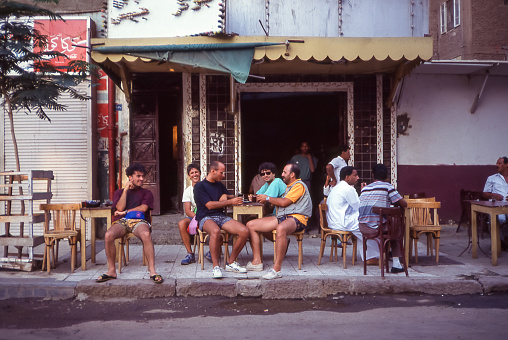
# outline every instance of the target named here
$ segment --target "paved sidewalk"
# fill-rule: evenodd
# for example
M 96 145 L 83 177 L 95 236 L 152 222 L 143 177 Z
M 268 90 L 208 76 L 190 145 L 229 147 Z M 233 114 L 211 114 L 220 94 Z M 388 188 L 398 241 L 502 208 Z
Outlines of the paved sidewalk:
M 273 257 L 272 242 L 264 241 L 264 259 L 265 271 L 240 274 L 225 272 L 223 280 L 212 280 L 212 264 L 205 260 L 204 271 L 198 263 L 183 266 L 179 263 L 185 256 L 185 248 L 181 245 L 156 245 L 156 268 L 165 280 L 164 284 L 156 285 L 150 279 L 141 259 L 142 245 L 130 244 L 130 262 L 114 280 L 99 284 L 94 279 L 107 270 L 103 241 L 97 243 L 97 264 L 92 264 L 88 253 L 87 271 L 82 271 L 79 266 L 74 273 L 70 273 L 69 253 L 62 244 L 59 266 L 49 274 L 40 271 L 24 272 L 0 269 L 0 299 L 20 297 L 42 297 L 55 299 L 70 298 L 142 298 L 172 296 L 202 296 L 206 295 L 239 296 L 252 296 L 270 299 L 287 298 L 321 297 L 336 294 L 379 294 L 402 293 L 445 294 L 481 294 L 499 292 L 508 292 L 508 253 L 502 253 L 497 266 L 491 266 L 491 260 L 479 251 L 479 259 L 474 259 L 468 250 L 460 257 L 458 256 L 466 246 L 468 241 L 467 232 L 464 228 L 457 234 L 455 225 L 444 225 L 442 233 L 440 251 L 440 263 L 422 253 L 426 248 L 424 243 L 419 244 L 419 263 L 410 262 L 409 275 L 386 273 L 384 281 L 380 276 L 380 268 L 369 265 L 367 275 L 363 276 L 363 264 L 360 260 L 360 252 L 355 266 L 351 264 L 352 246 L 348 246 L 347 269 L 342 269 L 342 258 L 337 262 L 329 262 L 330 240 L 327 244 L 321 266 L 317 265 L 320 243 L 320 239 L 317 234 L 306 235 L 303 242 L 304 261 L 301 270 L 297 270 L 298 250 L 296 239 L 292 240 L 282 268 L 283 278 L 271 281 L 259 278 L 271 268 Z M 243 266 L 252 258 L 250 247 L 245 247 L 238 260 Z M 489 255 L 490 239 L 487 233 L 484 239 L 480 239 L 480 245 Z

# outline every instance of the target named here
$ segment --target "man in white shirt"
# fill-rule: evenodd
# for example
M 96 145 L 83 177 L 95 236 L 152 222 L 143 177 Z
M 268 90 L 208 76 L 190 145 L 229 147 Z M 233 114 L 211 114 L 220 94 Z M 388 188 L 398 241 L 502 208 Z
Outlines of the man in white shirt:
M 345 145 L 340 145 L 339 148 L 340 155 L 331 160 L 326 166 L 326 170 L 327 174 L 331 179 L 329 184 L 332 188 L 334 186 L 339 182 L 340 172 L 343 167 L 347 166 L 350 158 L 350 150 L 349 146 Z
M 483 197 L 486 199 L 490 199 L 500 201 L 508 201 L 508 157 L 502 157 L 498 159 L 496 165 L 498 173 L 488 177 L 483 191 Z M 505 231 L 507 225 L 502 225 L 507 223 L 508 219 L 508 215 L 498 215 L 498 219 L 500 226 L 501 239 L 503 248 L 507 248 L 508 244 L 505 240 L 508 235 L 508 231 Z
M 359 221 L 358 223 L 360 200 L 354 186 L 357 182 L 359 178 L 356 170 L 350 166 L 342 167 L 340 174 L 340 181 L 337 185 L 333 187 L 327 200 L 328 210 L 326 215 L 329 228 L 336 230 L 351 231 L 357 238 L 360 244 L 360 248 L 362 248 L 363 237 L 359 229 Z M 369 245 L 372 241 L 374 243 L 367 248 L 367 258 L 375 257 L 377 254 L 375 251 L 377 245 L 375 241 L 369 239 Z M 374 254 L 370 254 L 370 251 L 374 251 Z M 362 259 L 363 261 L 363 252 L 361 252 Z

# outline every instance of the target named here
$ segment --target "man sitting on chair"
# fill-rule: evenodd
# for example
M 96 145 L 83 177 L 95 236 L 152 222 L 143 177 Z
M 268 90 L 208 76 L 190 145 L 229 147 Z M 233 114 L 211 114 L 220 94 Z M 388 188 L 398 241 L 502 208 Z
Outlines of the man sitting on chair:
M 233 246 L 232 252 L 226 267 L 226 271 L 241 273 L 247 273 L 246 267 L 241 267 L 236 261 L 239 254 L 245 245 L 249 234 L 248 230 L 246 226 L 228 216 L 224 212 L 224 207 L 242 204 L 244 198 L 232 196 L 221 181 L 224 178 L 225 166 L 222 162 L 214 161 L 209 166 L 209 171 L 206 178 L 200 182 L 196 183 L 194 187 L 194 197 L 197 207 L 196 217 L 200 230 L 208 233 L 210 238 L 209 245 L 213 266 L 213 278 L 218 279 L 222 278 L 222 272 L 219 263 L 220 250 L 222 245 L 221 228 L 230 234 L 239 236 Z
M 137 237 L 141 239 L 143 246 L 143 254 L 147 260 L 150 279 L 155 283 L 159 284 L 163 282 L 163 278 L 155 270 L 155 260 L 154 247 L 151 235 L 151 228 L 150 223 L 146 220 L 153 208 L 153 195 L 149 189 L 142 188 L 146 171 L 145 167 L 140 164 L 133 164 L 126 169 L 126 174 L 130 180 L 123 189 L 119 189 L 115 191 L 113 199 L 114 214 L 112 226 L 108 229 L 105 235 L 105 249 L 107 260 L 108 271 L 97 278 L 96 282 L 103 282 L 117 278 L 115 263 L 116 253 L 115 240 L 124 236 L 129 233 L 133 233 Z
M 276 216 L 268 216 L 248 222 L 249 230 L 253 253 L 253 259 L 247 266 L 248 270 L 258 271 L 263 268 L 260 246 L 260 238 L 258 232 L 266 233 L 276 230 L 276 245 L 275 254 L 276 260 L 271 270 L 262 277 L 265 279 L 276 279 L 282 277 L 281 271 L 281 267 L 284 256 L 287 249 L 287 237 L 295 232 L 303 231 L 312 212 L 312 204 L 308 188 L 299 178 L 300 170 L 296 164 L 287 164 L 282 173 L 282 178 L 287 187 L 285 192 L 282 197 L 276 198 L 261 194 L 256 196 L 259 202 L 266 201 L 276 206 Z
M 361 247 L 363 240 L 358 221 L 360 201 L 354 186 L 358 181 L 359 177 L 355 168 L 351 166 L 346 166 L 341 169 L 339 177 L 340 181 L 337 185 L 332 188 L 326 202 L 328 209 L 326 213 L 328 225 L 330 229 L 352 232 L 358 240 Z M 373 240 L 368 240 L 372 245 L 367 248 L 367 258 L 374 257 L 378 254 L 375 251 L 377 243 Z M 363 252 L 361 252 L 362 259 L 363 261 Z
M 406 207 L 407 203 L 393 186 L 386 181 L 388 175 L 388 171 L 385 165 L 381 164 L 377 164 L 372 168 L 374 182 L 362 188 L 360 197 L 359 220 L 359 228 L 363 235 L 368 235 L 377 234 L 377 230 L 379 221 L 379 215 L 372 212 L 372 207 L 388 207 L 392 204 L 397 206 Z M 405 254 L 400 254 L 399 246 L 396 241 L 392 241 L 392 247 L 393 263 L 391 273 L 397 273 L 404 272 L 399 258 Z M 371 258 L 367 255 L 367 264 L 377 265 L 379 263 L 377 258 Z M 374 248 L 378 258 L 379 256 L 379 249 L 377 245 Z

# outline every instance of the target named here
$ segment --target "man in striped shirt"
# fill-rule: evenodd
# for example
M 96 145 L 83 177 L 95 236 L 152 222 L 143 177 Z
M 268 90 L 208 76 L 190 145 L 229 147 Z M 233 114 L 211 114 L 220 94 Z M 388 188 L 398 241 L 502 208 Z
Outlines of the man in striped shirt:
M 374 182 L 364 187 L 361 191 L 359 213 L 359 224 L 360 230 L 365 236 L 377 233 L 379 219 L 379 215 L 372 212 L 372 207 L 389 207 L 392 205 L 406 207 L 407 203 L 398 192 L 390 183 L 386 182 L 388 171 L 385 165 L 381 164 L 377 164 L 372 168 L 373 174 Z M 392 244 L 393 265 L 391 271 L 393 273 L 404 272 L 399 257 L 401 256 L 398 245 Z M 378 258 L 367 259 L 367 264 L 378 265 Z

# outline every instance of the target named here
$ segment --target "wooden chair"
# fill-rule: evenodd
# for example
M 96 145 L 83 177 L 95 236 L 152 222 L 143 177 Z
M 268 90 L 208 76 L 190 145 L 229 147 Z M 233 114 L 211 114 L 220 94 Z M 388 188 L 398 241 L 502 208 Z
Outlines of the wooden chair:
M 375 235 L 368 237 L 364 235 L 363 244 L 363 257 L 366 258 L 367 242 L 368 239 L 373 239 L 379 244 L 381 277 L 384 278 L 384 268 L 386 263 L 387 273 L 389 269 L 388 257 L 389 249 L 389 242 L 394 240 L 398 241 L 400 253 L 404 254 L 404 237 L 405 233 L 404 214 L 404 210 L 401 208 L 392 208 L 372 207 L 372 213 L 379 214 L 378 233 Z M 407 264 L 404 256 L 402 256 L 405 273 L 408 277 Z M 364 260 L 364 275 L 367 275 L 367 264 Z
M 422 233 L 427 234 L 427 255 L 432 256 L 433 250 L 431 236 L 435 241 L 436 263 L 439 263 L 439 243 L 441 227 L 439 224 L 439 219 L 437 210 L 441 207 L 441 202 L 429 202 L 408 200 L 407 204 L 407 208 L 410 209 L 410 225 L 409 229 L 410 233 L 410 249 L 409 251 L 410 257 L 412 252 L 412 246 L 414 243 L 415 255 L 415 262 L 418 263 L 418 253 L 417 244 L 419 237 Z
M 357 239 L 352 232 L 348 231 L 335 230 L 329 228 L 327 223 L 326 212 L 328 208 L 326 203 L 322 203 L 319 205 L 319 209 L 321 232 L 321 243 L 319 256 L 317 265 L 320 265 L 322 257 L 323 256 L 326 243 L 326 238 L 330 236 L 332 242 L 331 247 L 330 258 L 330 262 L 334 261 L 333 260 L 333 254 L 335 250 L 335 259 L 337 262 L 337 239 L 341 240 L 342 246 L 343 268 L 346 269 L 346 249 L 348 241 L 352 240 L 353 245 L 353 249 L 352 264 L 354 265 L 356 260 L 357 250 Z
M 48 274 L 50 273 L 51 263 L 51 257 L 53 257 L 53 267 L 55 267 L 58 260 L 58 249 L 59 241 L 63 239 L 68 239 L 71 249 L 71 272 L 74 272 L 75 267 L 77 264 L 77 242 L 80 241 L 81 231 L 77 226 L 76 221 L 76 213 L 79 217 L 79 213 L 81 206 L 79 202 L 74 204 L 40 204 L 40 210 L 44 211 L 45 216 L 44 229 L 45 250 L 43 260 L 42 270 L 44 270 L 44 266 L 46 265 Z M 53 222 L 51 227 L 50 223 L 51 219 Z M 54 249 L 56 245 L 56 256 Z
M 296 237 L 298 244 L 298 270 L 301 270 L 301 268 L 303 261 L 303 252 L 302 243 L 305 230 L 300 231 L 292 233 L 291 235 Z M 273 261 L 275 262 L 276 258 L 276 230 L 273 230 L 272 233 L 273 238 L 274 242 L 273 241 L 274 253 L 274 257 Z
M 137 236 L 132 233 L 128 233 L 121 238 L 120 238 L 117 244 L 117 248 L 118 270 L 120 274 L 121 272 L 122 266 L 127 266 L 130 260 L 129 253 L 129 240 Z M 145 215 L 146 220 L 151 224 L 151 211 L 149 210 Z M 147 260 L 144 253 L 144 249 L 143 247 L 142 260 L 143 267 L 147 265 Z
M 204 246 L 209 236 L 208 232 L 202 231 L 198 228 L 199 244 L 198 257 L 198 261 L 201 265 L 201 269 L 204 270 Z M 229 258 L 228 245 L 229 239 L 229 235 L 226 231 L 222 230 L 221 231 L 221 236 L 223 240 L 224 252 L 224 261 L 223 266 L 224 270 L 227 262 Z

